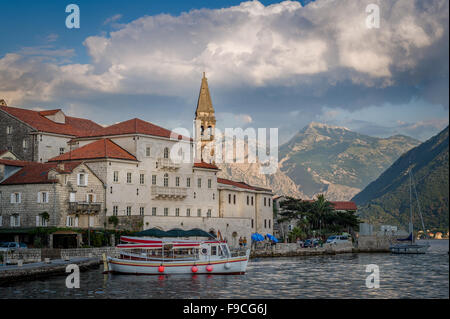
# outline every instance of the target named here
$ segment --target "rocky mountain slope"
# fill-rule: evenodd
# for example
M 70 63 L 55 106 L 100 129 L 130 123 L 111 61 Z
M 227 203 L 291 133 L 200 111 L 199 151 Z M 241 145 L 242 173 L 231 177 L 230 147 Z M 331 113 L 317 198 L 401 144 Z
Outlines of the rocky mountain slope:
M 281 146 L 279 152 L 280 170 L 298 186 L 297 190 L 305 196 L 311 198 L 320 193 L 324 193 L 328 200 L 349 200 L 372 181 L 374 180 L 402 154 L 419 144 L 419 141 L 406 136 L 398 135 L 387 138 L 372 137 L 354 132 L 345 128 L 316 123 L 312 123 L 299 132 L 287 143 Z
M 263 187 L 272 189 L 275 194 L 290 196 L 298 198 L 307 199 L 305 195 L 298 190 L 298 186 L 287 176 L 279 170 L 274 174 L 271 175 L 267 174 L 261 174 L 260 169 L 259 171 L 260 165 L 257 163 L 234 163 L 232 164 L 220 164 L 218 165 L 221 170 L 218 174 L 218 177 L 229 179 L 236 181 L 242 181 L 251 185 Z

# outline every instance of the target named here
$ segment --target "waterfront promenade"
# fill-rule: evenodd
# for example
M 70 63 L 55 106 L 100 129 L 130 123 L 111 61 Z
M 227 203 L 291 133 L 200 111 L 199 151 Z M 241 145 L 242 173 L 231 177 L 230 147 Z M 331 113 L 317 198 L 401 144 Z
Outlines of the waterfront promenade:
M 31 280 L 49 276 L 66 274 L 67 276 L 66 269 L 67 265 L 72 264 L 77 264 L 81 272 L 82 271 L 97 267 L 102 261 L 96 257 L 79 257 L 68 260 L 58 259 L 47 262 L 36 262 L 25 264 L 18 266 L 17 264 L 0 266 L 0 285 L 20 280 Z

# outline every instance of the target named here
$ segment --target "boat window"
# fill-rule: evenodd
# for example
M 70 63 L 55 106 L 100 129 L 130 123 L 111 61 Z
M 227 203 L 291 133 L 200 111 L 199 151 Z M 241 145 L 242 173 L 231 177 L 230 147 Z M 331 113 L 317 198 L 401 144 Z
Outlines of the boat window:
M 217 246 L 212 246 L 211 249 L 211 255 L 217 255 Z
M 205 255 L 207 254 L 207 248 L 202 248 L 201 251 L 202 254 Z

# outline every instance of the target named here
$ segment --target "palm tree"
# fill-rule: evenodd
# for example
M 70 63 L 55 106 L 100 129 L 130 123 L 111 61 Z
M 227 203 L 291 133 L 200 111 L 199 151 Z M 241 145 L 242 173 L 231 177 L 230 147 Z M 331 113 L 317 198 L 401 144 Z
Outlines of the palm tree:
M 313 206 L 312 212 L 316 215 L 316 225 L 315 223 L 316 228 L 322 228 L 322 224 L 325 218 L 327 217 L 334 212 L 334 210 L 333 206 L 330 202 L 326 200 L 324 195 L 323 194 L 319 194 L 316 201 L 314 201 Z M 325 221 L 327 220 L 326 218 Z

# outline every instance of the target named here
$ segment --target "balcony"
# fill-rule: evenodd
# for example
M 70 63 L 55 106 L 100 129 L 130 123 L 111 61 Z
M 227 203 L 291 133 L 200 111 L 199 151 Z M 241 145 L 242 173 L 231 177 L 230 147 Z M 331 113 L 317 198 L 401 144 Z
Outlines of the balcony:
M 168 158 L 160 158 L 157 160 L 158 168 L 163 169 L 175 170 L 179 168 L 180 168 L 180 163 L 176 163 L 171 160 Z
M 166 198 L 179 199 L 185 198 L 187 195 L 187 188 L 177 187 L 168 187 L 156 186 L 152 186 L 151 189 L 151 195 L 156 199 L 162 199 Z
M 92 213 L 96 213 L 100 212 L 101 208 L 101 203 L 87 202 L 69 202 L 69 212 L 72 213 L 82 213 L 80 214 L 86 213 L 84 214 Z

